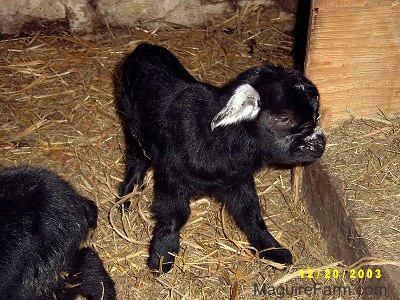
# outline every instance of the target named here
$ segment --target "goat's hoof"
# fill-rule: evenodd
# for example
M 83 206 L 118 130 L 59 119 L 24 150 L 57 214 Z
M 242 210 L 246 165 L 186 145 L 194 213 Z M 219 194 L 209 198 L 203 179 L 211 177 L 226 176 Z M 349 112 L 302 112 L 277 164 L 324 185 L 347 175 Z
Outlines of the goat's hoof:
M 174 264 L 174 257 L 170 255 L 167 255 L 166 257 L 158 255 L 159 254 L 150 254 L 149 260 L 148 261 L 148 265 L 152 273 L 157 275 L 161 275 L 164 273 L 168 273 L 172 268 Z
M 262 258 L 270 260 L 279 263 L 288 265 L 292 265 L 293 263 L 293 257 L 290 251 L 284 248 L 278 248 L 276 249 L 266 250 L 260 253 L 260 255 Z

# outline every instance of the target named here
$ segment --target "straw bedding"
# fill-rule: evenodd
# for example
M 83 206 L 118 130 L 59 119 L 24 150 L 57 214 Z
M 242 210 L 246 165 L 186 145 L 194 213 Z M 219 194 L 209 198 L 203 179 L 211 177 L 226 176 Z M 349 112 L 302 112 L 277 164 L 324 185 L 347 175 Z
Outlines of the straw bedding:
M 332 175 L 340 180 L 343 184 L 345 194 L 346 208 L 350 216 L 354 218 L 359 227 L 361 236 L 365 241 L 372 253 L 378 257 L 400 262 L 400 208 L 397 203 L 400 198 L 400 118 L 386 119 L 361 119 L 356 116 L 354 119 L 345 122 L 336 128 L 331 129 L 329 141 L 325 155 L 324 160 Z
M 0 41 L 0 167 L 29 164 L 44 167 L 56 172 L 70 182 L 78 191 L 96 202 L 100 209 L 98 229 L 89 243 L 95 247 L 116 283 L 119 299 L 251 299 L 264 297 L 254 295 L 253 283 L 297 285 L 312 284 L 311 280 L 299 279 L 297 271 L 301 268 L 312 268 L 332 266 L 341 267 L 329 255 L 319 233 L 306 213 L 302 202 L 292 202 L 290 170 L 266 170 L 256 175 L 256 181 L 265 220 L 272 233 L 295 254 L 295 266 L 289 269 L 257 258 L 252 252 L 244 236 L 233 223 L 219 202 L 209 198 L 197 199 L 191 203 L 192 215 L 182 231 L 181 250 L 171 273 L 158 277 L 153 276 L 147 269 L 146 262 L 149 241 L 154 224 L 150 208 L 152 197 L 152 174 L 148 172 L 144 185 L 123 199 L 117 197 L 117 188 L 123 177 L 124 165 L 124 138 L 114 101 L 118 88 L 118 64 L 139 42 L 146 41 L 164 45 L 175 53 L 192 74 L 199 79 L 220 85 L 248 67 L 266 62 L 287 66 L 292 66 L 291 51 L 294 39 L 286 31 L 293 27 L 293 17 L 259 6 L 245 8 L 230 18 L 210 21 L 207 27 L 198 29 L 170 26 L 150 32 L 142 28 L 130 29 L 108 29 L 91 36 L 72 35 L 58 30 L 44 34 L 38 32 L 26 37 L 8 38 Z M 116 202 L 133 201 L 129 210 L 121 215 L 116 206 Z M 283 297 L 285 299 L 321 299 L 321 293 L 314 296 Z M 345 279 L 331 280 L 329 284 L 344 283 Z M 323 299 L 338 299 L 335 295 Z M 346 295 L 343 299 L 356 299 Z

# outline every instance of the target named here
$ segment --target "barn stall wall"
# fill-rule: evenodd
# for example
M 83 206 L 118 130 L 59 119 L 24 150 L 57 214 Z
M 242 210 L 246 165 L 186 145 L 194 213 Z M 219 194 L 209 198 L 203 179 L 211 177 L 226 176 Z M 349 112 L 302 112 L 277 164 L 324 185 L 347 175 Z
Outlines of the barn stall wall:
M 191 26 L 202 24 L 212 16 L 219 16 L 233 13 L 239 5 L 244 6 L 248 4 L 274 5 L 274 0 L 243 1 L 223 0 L 225 1 L 211 0 L 123 0 L 118 1 L 108 0 L 36 0 L 16 1 L 0 0 L 0 33 L 14 34 L 20 31 L 28 31 L 44 28 L 55 23 L 75 32 L 90 32 L 99 27 L 109 26 L 113 27 L 120 26 L 131 27 L 141 25 L 153 27 L 161 21 L 163 24 L 170 23 Z M 296 0 L 283 1 L 283 7 L 292 12 L 296 9 Z

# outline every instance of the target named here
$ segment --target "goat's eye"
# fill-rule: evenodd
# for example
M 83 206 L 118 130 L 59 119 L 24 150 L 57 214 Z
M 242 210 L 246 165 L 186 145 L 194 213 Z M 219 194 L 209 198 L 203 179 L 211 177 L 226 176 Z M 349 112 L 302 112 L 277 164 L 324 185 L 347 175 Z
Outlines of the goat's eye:
M 293 126 L 294 122 L 290 116 L 279 116 L 275 118 L 276 122 L 281 126 L 285 126 L 290 127 L 288 126 Z

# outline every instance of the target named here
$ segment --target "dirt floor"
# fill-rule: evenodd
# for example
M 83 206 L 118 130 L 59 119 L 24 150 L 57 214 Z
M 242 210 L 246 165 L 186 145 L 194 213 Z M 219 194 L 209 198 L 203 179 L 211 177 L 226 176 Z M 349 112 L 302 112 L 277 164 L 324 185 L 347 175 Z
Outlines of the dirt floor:
M 81 193 L 96 202 L 100 211 L 98 229 L 90 242 L 99 253 L 116 284 L 119 299 L 355 299 L 356 295 L 323 294 L 321 290 L 305 295 L 303 290 L 293 292 L 293 288 L 303 286 L 351 284 L 347 277 L 324 278 L 325 269 L 346 269 L 330 256 L 317 228 L 305 211 L 302 201 L 294 203 L 292 199 L 290 170 L 266 170 L 256 175 L 256 181 L 265 220 L 273 235 L 293 252 L 295 259 L 293 267 L 284 270 L 281 266 L 258 258 L 251 250 L 244 235 L 238 230 L 219 202 L 209 198 L 199 199 L 191 203 L 192 215 L 181 233 L 181 249 L 172 272 L 159 277 L 152 276 L 146 265 L 148 246 L 154 224 L 151 213 L 152 187 L 151 172 L 147 175 L 143 190 L 137 189 L 124 199 L 117 197 L 118 184 L 122 181 L 124 168 L 124 139 L 120 121 L 115 108 L 115 88 L 118 84 L 117 66 L 126 54 L 133 50 L 137 44 L 146 41 L 165 46 L 175 53 L 192 74 L 199 79 L 218 85 L 223 84 L 248 67 L 268 62 L 289 67 L 293 65 L 292 56 L 293 40 L 289 30 L 293 27 L 294 17 L 259 6 L 245 8 L 229 19 L 213 20 L 207 28 L 197 29 L 168 27 L 150 32 L 140 28 L 128 30 L 106 30 L 90 36 L 71 35 L 60 31 L 43 34 L 38 32 L 27 37 L 9 38 L 0 41 L 0 167 L 31 165 L 45 167 L 57 173 L 70 182 Z M 117 201 L 133 201 L 129 211 L 121 215 L 116 206 Z M 300 269 L 311 269 L 315 271 L 313 278 L 301 278 Z M 259 295 L 262 283 L 267 284 L 269 296 Z M 292 288 L 292 295 L 276 289 L 283 286 Z M 399 225 L 396 223 L 389 233 L 398 236 Z M 385 178 L 393 179 L 394 170 L 386 172 Z M 304 277 L 312 277 L 307 270 Z

